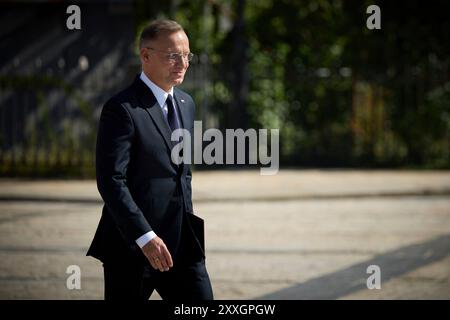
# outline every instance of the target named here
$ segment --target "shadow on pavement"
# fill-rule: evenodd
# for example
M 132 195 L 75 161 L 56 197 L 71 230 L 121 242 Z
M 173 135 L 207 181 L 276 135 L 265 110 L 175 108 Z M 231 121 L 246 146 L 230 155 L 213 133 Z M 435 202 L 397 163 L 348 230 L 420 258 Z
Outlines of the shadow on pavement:
M 281 299 L 286 300 L 305 300 L 316 299 L 321 300 L 336 299 L 354 292 L 365 289 L 368 290 L 366 284 L 367 278 L 371 275 L 366 273 L 366 270 L 369 265 L 378 265 L 381 270 L 381 279 L 382 283 L 406 273 L 410 272 L 416 269 L 440 260 L 450 255 L 450 235 L 443 235 L 426 242 L 403 247 L 377 256 L 370 260 L 349 267 L 333 273 L 309 280 L 303 283 L 265 295 L 257 297 L 254 299 L 275 300 Z

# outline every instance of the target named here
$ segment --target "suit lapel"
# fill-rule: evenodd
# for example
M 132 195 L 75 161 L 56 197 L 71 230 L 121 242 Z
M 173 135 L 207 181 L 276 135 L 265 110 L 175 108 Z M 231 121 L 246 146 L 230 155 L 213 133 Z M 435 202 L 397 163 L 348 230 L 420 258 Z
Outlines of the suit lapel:
M 162 110 L 159 104 L 150 89 L 141 81 L 138 75 L 134 83 L 137 87 L 139 93 L 139 97 L 143 107 L 148 113 L 152 119 L 161 135 L 162 135 L 166 144 L 170 151 L 175 145 L 173 141 L 171 141 L 171 130 L 165 118 Z
M 182 128 L 186 128 L 186 123 L 188 123 L 188 121 L 187 116 L 188 118 L 187 112 L 186 103 L 184 99 L 179 98 L 179 96 L 176 91 L 176 89 L 174 89 L 174 97 L 176 101 L 176 105 L 177 104 L 180 116 L 181 126 Z
M 182 124 L 181 123 L 182 128 L 186 128 L 186 124 L 187 126 L 190 122 L 189 121 L 188 108 L 187 104 L 185 100 L 180 98 L 176 91 L 176 89 L 174 89 L 174 97 L 176 101 L 178 108 Z M 183 174 L 185 174 L 188 172 L 189 166 L 183 163 Z M 189 128 L 186 129 L 189 130 Z

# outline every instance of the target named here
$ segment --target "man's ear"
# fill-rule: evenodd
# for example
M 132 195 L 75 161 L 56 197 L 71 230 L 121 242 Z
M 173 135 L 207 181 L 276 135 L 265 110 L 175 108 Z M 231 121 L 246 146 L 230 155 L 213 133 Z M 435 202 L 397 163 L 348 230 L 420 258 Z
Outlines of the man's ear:
M 150 61 L 150 56 L 148 52 L 149 51 L 144 48 L 141 48 L 140 50 L 140 54 L 141 60 L 147 63 Z

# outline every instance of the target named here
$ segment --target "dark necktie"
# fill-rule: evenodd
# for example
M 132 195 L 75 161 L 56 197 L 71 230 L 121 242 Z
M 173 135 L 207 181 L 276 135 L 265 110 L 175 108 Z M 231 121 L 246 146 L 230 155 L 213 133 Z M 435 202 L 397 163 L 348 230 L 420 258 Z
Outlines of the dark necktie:
M 171 95 L 168 95 L 166 102 L 168 110 L 167 119 L 168 122 L 172 132 L 176 129 L 180 128 L 178 120 L 176 114 L 175 107 L 173 103 Z M 183 158 L 183 149 L 181 149 L 179 156 Z M 182 138 L 180 136 L 177 141 L 180 142 Z M 178 167 L 181 168 L 181 166 Z
M 170 127 L 173 133 L 174 130 L 179 128 L 179 126 L 175 110 L 175 107 L 172 101 L 172 99 L 171 95 L 168 95 L 166 102 L 168 110 L 167 119 Z

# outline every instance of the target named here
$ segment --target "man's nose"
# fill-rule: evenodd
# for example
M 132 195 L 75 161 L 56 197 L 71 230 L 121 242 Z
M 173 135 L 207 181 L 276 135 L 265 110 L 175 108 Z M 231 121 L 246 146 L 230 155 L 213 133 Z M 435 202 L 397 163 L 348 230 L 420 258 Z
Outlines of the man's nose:
M 185 68 L 189 65 L 189 61 L 187 56 L 180 56 L 182 55 L 178 56 L 177 61 L 176 59 L 176 64 L 180 65 L 181 64 Z

